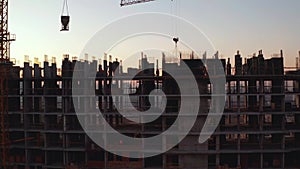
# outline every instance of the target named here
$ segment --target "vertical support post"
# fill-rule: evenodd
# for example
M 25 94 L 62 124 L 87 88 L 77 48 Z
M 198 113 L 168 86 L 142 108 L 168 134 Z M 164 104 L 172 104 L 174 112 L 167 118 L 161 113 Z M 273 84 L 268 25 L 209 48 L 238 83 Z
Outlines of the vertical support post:
M 260 168 L 263 169 L 263 153 L 260 153 Z
M 240 122 L 241 124 L 240 119 L 241 105 L 240 90 L 240 80 L 237 80 L 237 84 L 236 88 L 237 86 L 236 92 L 237 90 L 237 105 L 238 109 L 237 112 L 238 110 L 237 121 L 238 131 L 240 131 Z M 238 142 L 237 149 L 240 150 L 240 145 L 241 147 L 240 140 L 240 134 L 238 134 Z M 241 163 L 240 158 L 240 154 L 238 154 L 237 164 L 239 167 Z
M 8 107 L 8 88 L 7 78 L 8 68 L 6 64 L 5 63 L 1 63 L 0 68 L 0 74 L 1 72 L 0 81 L 0 106 L 1 116 L 0 127 L 1 134 L 0 132 L 1 142 L 1 159 L 2 167 L 3 169 L 7 169 L 9 164 L 8 163 L 8 152 L 9 146 L 8 119 L 7 121 L 8 115 L 7 109 Z

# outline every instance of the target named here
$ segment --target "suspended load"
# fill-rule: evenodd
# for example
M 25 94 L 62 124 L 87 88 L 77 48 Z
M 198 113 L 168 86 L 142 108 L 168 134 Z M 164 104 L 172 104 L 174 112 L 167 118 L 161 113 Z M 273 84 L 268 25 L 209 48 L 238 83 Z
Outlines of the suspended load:
M 63 8 L 62 10 L 61 21 L 62 27 L 60 31 L 69 31 L 69 26 L 70 18 L 69 13 L 68 4 L 67 0 L 64 0 Z

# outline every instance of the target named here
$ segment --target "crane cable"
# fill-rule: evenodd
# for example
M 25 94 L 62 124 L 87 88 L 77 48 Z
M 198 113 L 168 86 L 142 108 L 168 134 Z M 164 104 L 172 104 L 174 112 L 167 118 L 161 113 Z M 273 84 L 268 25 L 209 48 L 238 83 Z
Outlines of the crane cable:
M 173 4 L 177 2 L 173 2 L 176 0 L 171 0 L 171 12 L 170 12 L 173 17 L 172 22 L 172 30 L 174 31 L 172 31 L 174 38 L 177 33 L 176 26 L 176 18 L 173 18 L 177 16 L 176 13 L 176 4 Z
M 67 12 L 67 16 L 69 16 L 69 14 L 68 1 L 66 0 L 64 0 L 62 11 L 62 17 L 66 11 Z
M 172 0 L 174 2 L 175 1 L 174 14 L 172 14 L 176 17 L 180 17 L 179 14 L 179 0 Z M 174 21 L 174 35 L 176 36 L 178 33 L 178 19 L 175 18 Z
M 171 0 L 171 15 L 174 16 L 172 20 L 173 35 L 173 41 L 175 44 L 175 56 L 177 59 L 178 55 L 178 48 L 177 44 L 179 41 L 179 37 L 177 36 L 178 34 L 178 19 L 174 17 L 179 17 L 178 12 L 180 8 L 179 5 L 179 0 Z M 174 8 L 173 6 L 174 3 Z

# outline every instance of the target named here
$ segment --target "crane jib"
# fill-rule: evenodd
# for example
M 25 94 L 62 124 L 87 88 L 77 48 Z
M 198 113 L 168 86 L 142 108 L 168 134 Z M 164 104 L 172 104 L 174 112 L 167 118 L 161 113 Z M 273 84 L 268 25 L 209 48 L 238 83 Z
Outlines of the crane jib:
M 120 5 L 123 6 L 131 5 L 141 3 L 155 1 L 153 0 L 121 0 L 121 1 Z

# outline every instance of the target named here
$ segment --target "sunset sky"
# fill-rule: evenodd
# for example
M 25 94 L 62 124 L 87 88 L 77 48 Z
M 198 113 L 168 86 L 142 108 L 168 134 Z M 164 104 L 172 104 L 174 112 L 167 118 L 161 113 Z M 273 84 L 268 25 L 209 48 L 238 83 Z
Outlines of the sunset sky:
M 60 32 L 60 17 L 62 10 L 63 0 L 10 0 L 9 17 L 9 31 L 17 35 L 17 41 L 12 43 L 11 50 L 11 57 L 23 61 L 24 55 L 29 55 L 32 61 L 34 57 L 44 58 L 43 55 L 56 56 L 58 61 L 62 55 L 67 53 L 73 56 L 78 56 L 90 38 L 104 26 L 119 18 L 137 13 L 146 12 L 158 12 L 177 15 L 189 21 L 199 28 L 212 42 L 224 58 L 231 57 L 235 54 L 236 50 L 240 50 L 243 56 L 251 55 L 261 49 L 267 58 L 283 49 L 285 54 L 285 63 L 289 66 L 295 66 L 294 62 L 300 48 L 300 0 L 250 0 L 246 1 L 236 0 L 178 0 L 173 2 L 170 0 L 158 0 L 154 2 L 121 8 L 119 0 L 69 0 L 69 8 L 71 17 L 70 32 Z M 170 35 L 174 34 L 174 28 L 170 24 Z M 154 24 L 160 24 L 153 21 L 148 21 Z M 197 50 L 201 51 L 201 45 Z M 100 58 L 103 53 L 99 53 Z

